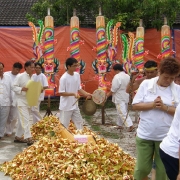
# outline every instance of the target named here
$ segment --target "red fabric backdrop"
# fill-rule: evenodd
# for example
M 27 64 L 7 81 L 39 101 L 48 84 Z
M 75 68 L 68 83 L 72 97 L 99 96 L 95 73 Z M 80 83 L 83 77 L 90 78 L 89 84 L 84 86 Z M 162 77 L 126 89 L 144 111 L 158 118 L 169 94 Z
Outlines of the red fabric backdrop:
M 11 70 L 12 66 L 14 62 L 21 62 L 22 64 L 29 59 L 34 57 L 32 50 L 33 41 L 32 38 L 32 31 L 30 27 L 25 28 L 0 28 L 0 61 L 4 63 L 5 67 L 5 71 Z M 81 58 L 86 62 L 86 66 L 85 73 L 81 77 L 82 82 L 85 84 L 85 90 L 86 90 L 92 93 L 98 86 L 98 82 L 92 79 L 95 75 L 94 71 L 91 66 L 92 62 L 96 57 L 96 53 L 92 50 L 93 46 L 96 46 L 96 30 L 92 29 L 80 28 L 80 39 L 85 41 L 84 45 L 80 45 L 80 52 Z M 59 27 L 55 28 L 55 39 L 57 40 L 57 44 L 55 46 L 55 57 L 59 59 L 60 65 L 59 71 L 56 76 L 56 80 L 57 84 L 61 75 L 65 72 L 64 65 L 65 60 L 70 56 L 70 52 L 67 51 L 67 48 L 70 44 L 70 29 L 69 25 L 64 27 Z M 154 29 L 150 29 L 145 31 L 145 42 L 144 44 L 145 50 L 149 50 L 149 54 L 145 58 L 145 60 L 150 59 L 156 60 L 158 62 L 157 56 L 160 52 L 160 44 L 161 40 L 160 33 L 161 32 Z M 175 29 L 175 39 L 176 57 L 180 59 L 180 31 Z M 117 59 L 121 59 L 122 48 L 122 44 L 120 40 L 118 42 L 118 50 Z M 111 81 L 113 76 L 113 71 L 107 74 L 107 80 Z

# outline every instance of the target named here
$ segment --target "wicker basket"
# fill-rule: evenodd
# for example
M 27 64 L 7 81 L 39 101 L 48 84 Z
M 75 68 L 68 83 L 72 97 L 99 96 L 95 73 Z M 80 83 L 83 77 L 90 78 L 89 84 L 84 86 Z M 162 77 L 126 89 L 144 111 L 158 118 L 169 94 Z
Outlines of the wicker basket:
M 82 106 L 82 110 L 84 113 L 85 114 L 90 116 L 95 114 L 97 108 L 96 105 L 93 100 L 85 100 L 85 101 Z

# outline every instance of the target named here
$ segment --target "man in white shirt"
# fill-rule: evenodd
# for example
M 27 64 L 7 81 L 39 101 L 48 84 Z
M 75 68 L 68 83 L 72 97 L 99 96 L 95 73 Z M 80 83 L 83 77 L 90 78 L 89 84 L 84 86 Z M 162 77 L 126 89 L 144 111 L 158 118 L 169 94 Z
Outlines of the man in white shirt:
M 107 94 L 107 98 L 111 96 L 112 94 L 112 102 L 114 102 L 117 110 L 118 116 L 117 124 L 121 130 L 122 127 L 124 123 L 126 127 L 129 127 L 128 132 L 129 132 L 133 131 L 134 127 L 131 119 L 129 115 L 127 115 L 127 111 L 129 99 L 129 95 L 130 94 L 126 93 L 126 88 L 128 84 L 130 79 L 129 75 L 124 72 L 121 64 L 115 64 L 113 67 L 113 69 L 116 75 L 114 77 L 112 81 L 112 86 L 110 92 Z
M 43 101 L 44 100 L 45 92 L 44 90 L 48 88 L 48 84 L 47 77 L 41 72 L 42 70 L 42 65 L 39 63 L 35 63 L 35 70 L 36 74 L 33 74 L 31 79 L 34 81 L 39 82 L 41 82 L 42 86 L 42 88 L 43 88 L 39 98 L 37 106 L 32 107 L 32 108 L 33 124 L 37 122 L 42 119 L 41 115 L 39 111 L 41 101 Z
M 12 135 L 15 125 L 17 121 L 17 107 L 12 105 L 13 104 L 14 94 L 14 93 L 11 89 L 11 98 L 10 96 L 11 103 L 9 115 L 7 120 L 6 127 L 5 136 L 9 136 Z M 19 73 L 22 68 L 22 64 L 18 62 L 14 63 L 13 66 L 12 71 L 8 71 L 3 74 L 6 75 L 10 76 L 11 83 L 11 87 L 16 77 Z
M 6 124 L 10 109 L 10 105 L 11 105 L 10 101 L 11 91 L 11 81 L 9 76 L 8 75 L 4 75 L 3 72 L 4 68 L 4 64 L 0 62 L 0 140 L 3 139 L 5 131 Z
M 27 61 L 24 66 L 25 70 L 26 71 L 22 73 L 17 76 L 14 82 L 12 89 L 14 91 L 15 95 L 15 102 L 12 103 L 17 106 L 18 110 L 18 122 L 16 131 L 15 138 L 14 142 L 19 143 L 27 142 L 27 145 L 31 145 L 33 144 L 32 137 L 30 130 L 30 121 L 29 123 L 30 118 L 30 114 L 31 110 L 29 106 L 28 105 L 26 97 L 26 93 L 28 90 L 28 88 L 26 86 L 29 80 L 31 80 L 31 77 L 34 71 L 34 63 L 31 61 Z M 22 138 L 23 134 L 24 136 L 24 141 Z
M 62 76 L 60 79 L 59 85 L 60 101 L 60 107 L 59 105 L 60 113 L 60 120 L 63 125 L 67 128 L 68 128 L 71 118 L 77 129 L 82 129 L 83 124 L 83 120 L 77 103 L 75 103 L 77 99 L 78 97 L 79 99 L 79 93 L 87 97 L 87 98 L 91 98 L 91 94 L 85 91 L 81 88 L 81 82 L 79 73 L 75 72 L 77 67 L 78 67 L 78 61 L 74 58 L 68 58 L 66 61 L 66 66 L 67 70 Z

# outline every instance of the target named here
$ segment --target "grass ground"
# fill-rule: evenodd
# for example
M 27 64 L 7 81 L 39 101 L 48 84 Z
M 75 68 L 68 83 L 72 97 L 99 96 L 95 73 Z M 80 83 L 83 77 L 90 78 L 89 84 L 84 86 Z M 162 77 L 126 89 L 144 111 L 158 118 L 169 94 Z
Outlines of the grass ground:
M 82 113 L 82 115 L 85 120 L 93 131 L 94 131 L 98 134 L 106 138 L 119 139 L 119 135 L 116 133 L 111 132 L 107 131 L 102 128 L 97 124 L 96 124 L 91 120 L 93 119 L 92 116 L 88 116 Z

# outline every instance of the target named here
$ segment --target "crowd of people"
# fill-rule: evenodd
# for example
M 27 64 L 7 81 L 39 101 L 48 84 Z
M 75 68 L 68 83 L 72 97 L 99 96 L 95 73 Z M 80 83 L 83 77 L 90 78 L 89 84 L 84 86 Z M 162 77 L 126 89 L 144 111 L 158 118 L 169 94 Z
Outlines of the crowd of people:
M 136 139 L 137 159 L 134 174 L 134 180 L 145 180 L 150 172 L 154 162 L 156 169 L 156 180 L 166 180 L 167 176 L 171 180 L 180 180 L 179 158 L 180 154 L 180 104 L 180 62 L 176 59 L 172 57 L 167 57 L 158 64 L 152 60 L 148 60 L 144 65 L 144 71 L 142 76 L 140 77 L 141 72 L 136 74 L 131 77 L 125 73 L 121 64 L 116 64 L 112 67 L 115 73 L 110 91 L 107 93 L 107 97 L 112 96 L 112 100 L 115 104 L 118 117 L 117 122 L 118 128 L 128 127 L 128 133 L 136 129 L 128 113 L 128 103 L 132 101 L 129 99 L 133 97 L 132 104 L 132 109 L 140 112 L 139 123 L 137 130 Z M 48 88 L 48 83 L 45 75 L 41 72 L 42 68 L 41 64 L 28 61 L 24 63 L 24 73 L 19 73 L 23 67 L 19 62 L 13 64 L 12 71 L 4 72 L 4 64 L 0 62 L 0 141 L 5 136 L 11 136 L 16 123 L 17 124 L 14 143 L 27 143 L 27 145 L 32 145 L 33 141 L 30 129 L 30 115 L 33 115 L 33 123 L 37 122 L 42 118 L 39 112 L 39 106 L 45 95 L 44 90 Z M 59 86 L 60 104 L 59 106 L 61 123 L 67 128 L 72 119 L 77 129 L 82 129 L 83 125 L 83 120 L 78 105 L 77 100 L 80 94 L 89 99 L 93 97 L 91 94 L 82 89 L 80 77 L 76 70 L 79 65 L 77 60 L 73 58 L 68 58 L 65 63 L 66 67 L 66 71 L 61 77 L 59 81 Z M 26 97 L 26 93 L 28 89 L 26 85 L 29 80 L 41 82 L 42 86 L 41 93 L 37 105 L 33 107 L 29 107 Z
M 41 114 L 40 116 L 39 109 L 40 103 L 44 98 L 44 89 L 48 88 L 48 83 L 45 75 L 41 72 L 42 68 L 41 64 L 31 61 L 27 61 L 24 65 L 24 72 L 20 73 L 23 67 L 21 63 L 17 62 L 13 64 L 12 71 L 4 72 L 4 64 L 0 61 L 0 141 L 5 136 L 11 136 L 16 125 L 16 129 L 14 143 L 27 143 L 28 146 L 33 144 L 30 128 L 30 114 L 33 118 L 33 123 L 35 123 L 41 119 L 42 119 Z M 29 107 L 26 97 L 26 92 L 29 90 L 26 86 L 29 80 L 37 81 L 41 82 L 42 86 L 41 92 L 37 106 Z
M 39 62 L 35 63 L 30 60 L 24 63 L 24 72 L 20 73 L 23 67 L 21 63 L 18 62 L 13 65 L 12 71 L 4 72 L 4 64 L 0 62 L 0 140 L 2 140 L 4 136 L 11 136 L 16 124 L 16 129 L 14 143 L 27 143 L 27 145 L 32 145 L 34 142 L 31 135 L 30 126 L 31 126 L 30 122 L 31 114 L 33 119 L 33 124 L 37 122 L 42 119 L 41 115 L 39 111 L 40 104 L 44 99 L 45 93 L 45 89 L 49 88 L 46 76 L 42 72 L 42 66 Z M 83 125 L 83 120 L 81 116 L 79 108 L 77 103 L 72 104 L 79 98 L 79 93 L 87 98 L 91 98 L 91 94 L 83 90 L 81 86 L 80 75 L 75 71 L 78 66 L 78 61 L 73 58 L 69 58 L 65 61 L 67 71 L 61 76 L 59 84 L 60 84 L 59 90 L 60 98 L 60 107 L 59 105 L 61 123 L 67 128 L 69 124 L 70 120 L 72 120 L 77 128 L 78 129 L 82 129 Z M 27 100 L 26 96 L 26 92 L 28 91 L 27 85 L 30 80 L 37 82 L 41 82 L 42 87 L 41 92 L 36 106 L 30 107 Z
M 136 141 L 137 159 L 134 174 L 134 180 L 146 180 L 152 168 L 152 164 L 156 170 L 155 176 L 157 180 L 165 180 L 168 178 L 171 180 L 180 180 L 179 170 L 180 140 L 180 120 L 178 116 L 180 113 L 180 105 L 178 105 L 180 101 L 180 63 L 176 58 L 168 57 L 160 62 L 159 67 L 155 61 L 149 60 L 144 65 L 144 75 L 138 79 L 140 74 L 138 73 L 130 78 L 128 75 L 123 72 L 123 68 L 120 64 L 116 64 L 113 68 L 116 75 L 113 77 L 111 91 L 106 95 L 108 96 L 112 95 L 112 101 L 115 103 L 118 115 L 117 124 L 121 129 L 122 123 L 129 127 L 133 127 L 132 122 L 128 114 L 127 109 L 128 97 L 133 98 L 132 103 L 132 109 L 140 112 L 138 129 L 137 127 Z

